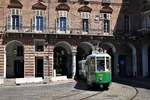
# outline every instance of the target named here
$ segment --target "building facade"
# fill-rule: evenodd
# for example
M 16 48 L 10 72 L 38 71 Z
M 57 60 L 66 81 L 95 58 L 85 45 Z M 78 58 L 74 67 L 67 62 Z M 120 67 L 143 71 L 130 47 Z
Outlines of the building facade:
M 86 56 L 90 54 L 97 46 L 106 50 L 112 57 L 112 73 L 114 77 L 150 76 L 150 66 L 149 62 L 150 56 L 150 46 L 148 28 L 149 14 L 149 10 L 143 11 L 145 7 L 143 0 L 139 0 L 135 2 L 134 0 L 4 0 L 0 2 L 0 37 L 0 74 L 1 84 L 5 83 L 5 80 L 15 79 L 16 83 L 30 82 L 34 82 L 41 81 L 52 78 L 56 76 L 67 76 L 67 78 L 71 78 L 78 77 L 79 70 L 78 65 L 78 61 L 86 58 Z

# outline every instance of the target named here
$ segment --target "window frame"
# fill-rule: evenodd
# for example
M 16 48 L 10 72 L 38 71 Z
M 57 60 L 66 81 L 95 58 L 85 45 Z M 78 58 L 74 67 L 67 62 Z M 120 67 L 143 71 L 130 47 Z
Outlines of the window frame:
M 110 13 L 103 13 L 102 16 L 103 14 L 102 18 L 103 16 L 103 29 L 104 35 L 106 33 L 110 33 L 111 31 L 110 27 L 111 29 L 110 22 Z
M 10 8 L 10 15 L 8 15 L 7 20 L 7 29 L 8 31 L 17 32 L 21 29 L 22 23 L 21 10 L 22 9 L 16 8 Z
M 33 24 L 32 26 L 34 30 L 34 32 L 43 32 L 44 30 L 44 22 L 45 24 L 44 17 L 44 10 L 41 10 L 37 9 L 39 10 L 34 10 L 35 15 L 34 15 L 32 24 L 33 22 L 34 26 Z M 41 23 L 42 23 L 42 24 L 41 25 Z
M 34 42 L 35 50 L 34 48 L 35 52 L 44 52 L 44 51 L 45 47 L 44 49 L 45 45 L 44 46 L 45 42 L 43 39 L 35 39 Z M 38 49 L 38 46 L 42 46 L 42 49 Z

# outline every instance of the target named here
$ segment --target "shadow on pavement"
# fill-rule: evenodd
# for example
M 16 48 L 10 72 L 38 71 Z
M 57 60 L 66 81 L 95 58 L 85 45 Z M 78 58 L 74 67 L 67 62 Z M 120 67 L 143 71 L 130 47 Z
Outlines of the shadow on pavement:
M 98 88 L 97 86 L 89 87 L 86 83 L 86 81 L 78 80 L 77 81 L 77 82 L 74 87 L 76 89 L 82 90 L 93 91 L 104 91 L 104 89 L 103 89 L 99 86 Z
M 113 83 L 114 82 L 122 84 L 127 85 L 134 87 L 139 88 L 149 89 L 150 91 L 150 79 L 146 78 L 124 78 L 120 77 L 122 78 L 117 78 L 113 79 Z

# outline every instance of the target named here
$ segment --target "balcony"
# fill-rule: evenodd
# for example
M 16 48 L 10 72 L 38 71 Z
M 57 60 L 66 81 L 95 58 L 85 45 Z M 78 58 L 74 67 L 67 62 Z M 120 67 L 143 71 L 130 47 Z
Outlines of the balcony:
M 146 26 L 148 27 L 143 27 L 140 29 L 138 29 L 138 33 L 139 32 L 146 35 L 146 34 L 150 33 L 150 26 Z
M 102 0 L 102 4 L 110 4 L 111 2 L 111 0 Z
M 57 28 L 55 27 L 51 27 L 47 28 L 47 27 L 42 30 L 43 31 L 38 31 L 33 28 L 34 27 L 27 26 L 23 26 L 17 30 L 7 29 L 7 27 L 0 27 L 1 30 L 3 34 L 6 33 L 6 34 L 10 33 L 14 34 L 12 33 L 16 33 L 31 34 L 54 34 L 69 35 L 84 35 L 99 36 L 113 36 L 113 33 L 103 33 L 102 30 L 94 29 L 89 29 L 88 32 L 83 32 L 81 28 L 71 28 L 65 31 L 61 31 Z

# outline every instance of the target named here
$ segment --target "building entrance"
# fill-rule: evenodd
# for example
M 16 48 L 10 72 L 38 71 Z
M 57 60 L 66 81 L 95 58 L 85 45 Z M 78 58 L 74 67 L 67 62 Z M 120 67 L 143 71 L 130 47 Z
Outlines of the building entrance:
M 24 48 L 22 43 L 16 40 L 12 41 L 11 41 L 7 43 L 6 48 L 6 78 L 23 78 L 24 76 Z
M 20 60 L 15 60 L 14 63 L 14 69 L 15 75 L 13 75 L 17 78 L 25 77 L 24 76 L 24 67 L 20 67 L 23 66 L 24 66 L 24 61 Z
M 57 43 L 54 49 L 54 68 L 56 71 L 56 76 L 67 76 L 67 78 L 72 78 L 72 53 L 70 44 L 66 42 L 62 41 L 62 42 Z
M 126 56 L 125 55 L 121 55 L 120 54 L 118 63 L 119 65 L 119 76 L 124 77 L 126 76 Z
M 35 77 L 43 77 L 43 64 L 44 60 L 43 62 L 43 57 L 36 57 L 35 60 Z

